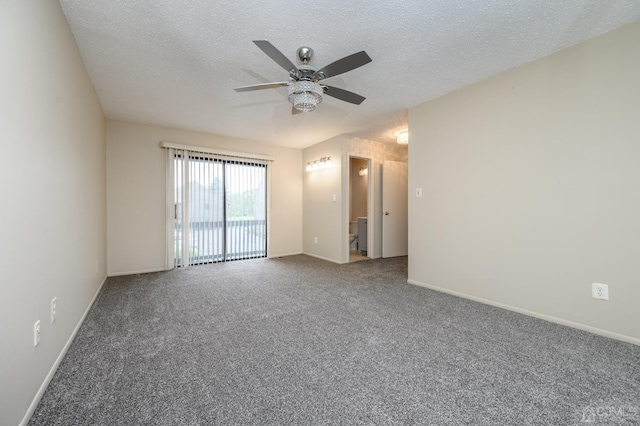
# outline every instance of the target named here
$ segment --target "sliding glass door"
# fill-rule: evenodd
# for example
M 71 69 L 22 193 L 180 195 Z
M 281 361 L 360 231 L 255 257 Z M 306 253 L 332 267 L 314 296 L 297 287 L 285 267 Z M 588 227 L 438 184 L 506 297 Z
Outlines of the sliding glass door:
M 267 226 L 266 222 L 267 198 L 267 165 L 244 159 L 236 159 L 201 153 L 176 151 L 173 164 L 174 176 L 174 266 L 178 266 L 262 257 L 267 256 Z M 188 257 L 183 258 L 183 253 L 188 253 Z

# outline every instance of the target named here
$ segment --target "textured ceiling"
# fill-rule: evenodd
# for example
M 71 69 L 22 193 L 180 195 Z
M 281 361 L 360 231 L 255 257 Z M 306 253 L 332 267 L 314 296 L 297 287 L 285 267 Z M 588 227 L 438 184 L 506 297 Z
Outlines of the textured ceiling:
M 302 148 L 343 133 L 383 142 L 393 141 L 393 132 L 406 126 L 407 108 L 640 19 L 640 0 L 495 0 L 353 1 L 315 0 L 310 2 L 276 1 L 153 0 L 119 1 L 109 0 L 60 0 L 107 118 L 207 132 L 256 140 L 271 144 Z M 325 80 L 327 84 L 353 91 L 368 98 L 358 107 L 327 96 L 314 112 L 292 115 L 286 88 L 237 93 L 233 87 L 287 79 L 287 73 L 251 42 L 260 39 L 267 39 L 295 63 L 297 47 L 308 46 L 315 50 L 311 65 L 316 69 L 363 49 L 374 61 L 356 70 Z

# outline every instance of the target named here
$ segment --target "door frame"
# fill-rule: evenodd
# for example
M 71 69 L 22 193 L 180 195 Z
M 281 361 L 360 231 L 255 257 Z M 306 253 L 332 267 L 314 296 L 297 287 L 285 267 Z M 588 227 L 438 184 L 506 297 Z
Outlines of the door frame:
M 342 226 L 343 230 L 343 248 L 342 263 L 350 263 L 349 256 L 350 252 L 349 248 L 349 233 L 350 211 L 349 207 L 351 194 L 351 184 L 350 162 L 351 158 L 367 161 L 368 176 L 367 187 L 367 244 L 368 248 L 367 253 L 367 257 L 371 259 L 375 258 L 375 244 L 378 237 L 375 232 L 375 227 L 376 213 L 374 207 L 374 181 L 379 174 L 373 168 L 374 163 L 372 158 L 360 155 L 350 153 L 346 153 L 346 167 L 343 167 L 342 184 L 344 197 L 343 200 Z

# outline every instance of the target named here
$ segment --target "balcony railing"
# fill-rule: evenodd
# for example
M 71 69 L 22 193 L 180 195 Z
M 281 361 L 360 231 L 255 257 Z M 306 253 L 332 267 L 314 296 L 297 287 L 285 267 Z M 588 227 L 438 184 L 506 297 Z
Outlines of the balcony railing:
M 225 221 L 195 221 L 189 223 L 189 264 L 218 262 L 252 258 L 266 257 L 266 220 L 244 219 Z M 176 264 L 181 264 L 182 242 L 182 222 L 178 220 L 174 223 L 175 237 L 175 252 Z

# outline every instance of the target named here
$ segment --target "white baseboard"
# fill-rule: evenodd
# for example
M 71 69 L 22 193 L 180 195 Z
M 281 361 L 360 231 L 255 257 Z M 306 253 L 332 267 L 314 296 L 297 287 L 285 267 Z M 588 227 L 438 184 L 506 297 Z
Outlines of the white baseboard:
M 344 264 L 349 262 L 343 262 L 317 255 L 309 253 L 303 252 L 302 254 L 312 257 L 316 258 L 333 263 L 338 264 Z
M 86 309 L 80 319 L 54 363 L 31 403 L 25 415 L 19 425 L 22 426 L 26 426 L 34 413 L 43 395 L 69 348 L 86 317 L 107 279 L 107 276 L 105 276 Z
M 589 332 L 606 337 L 638 345 L 640 345 L 640 339 L 633 337 L 601 329 L 584 324 L 548 315 L 506 304 L 456 291 L 408 279 L 408 283 L 471 300 L 522 314 L 566 326 Z
M 107 276 L 110 277 L 129 275 L 133 275 L 151 273 L 168 271 L 167 270 L 166 268 L 153 268 L 155 269 L 137 270 L 133 271 L 115 272 L 109 272 Z
M 279 254 L 269 255 L 268 258 L 273 259 L 273 258 L 286 257 L 291 256 L 304 254 L 301 252 L 294 252 L 296 253 Z

